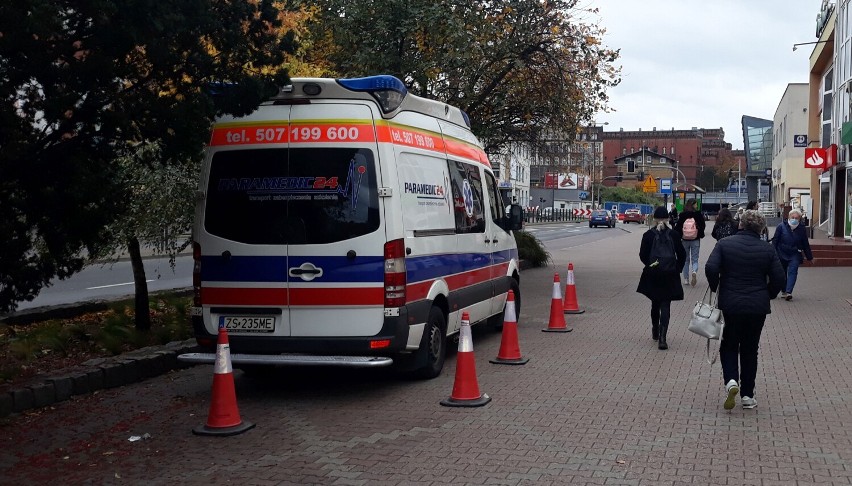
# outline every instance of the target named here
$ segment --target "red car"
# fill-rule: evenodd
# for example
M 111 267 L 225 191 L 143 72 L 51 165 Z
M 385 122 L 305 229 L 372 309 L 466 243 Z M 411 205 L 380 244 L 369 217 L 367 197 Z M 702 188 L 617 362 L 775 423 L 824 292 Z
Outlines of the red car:
M 629 209 L 625 211 L 623 218 L 623 223 L 625 224 L 633 222 L 640 224 L 644 223 L 644 218 L 639 209 Z

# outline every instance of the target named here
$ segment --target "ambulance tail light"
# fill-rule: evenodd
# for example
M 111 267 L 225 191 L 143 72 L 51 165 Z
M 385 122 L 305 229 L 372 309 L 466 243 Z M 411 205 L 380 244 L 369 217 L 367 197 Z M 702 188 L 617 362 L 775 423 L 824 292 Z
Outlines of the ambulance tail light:
M 401 307 L 405 304 L 406 298 L 406 271 L 404 239 L 391 240 L 384 245 L 384 290 L 385 294 L 384 303 L 384 308 L 394 308 Z
M 193 242 L 192 246 L 193 260 L 194 260 L 192 276 L 193 288 L 193 305 L 197 307 L 201 307 L 201 253 L 200 244 Z
M 381 75 L 362 78 L 342 79 L 337 80 L 338 84 L 352 91 L 361 92 L 367 92 L 376 99 L 384 113 L 389 113 L 398 109 L 407 94 L 407 89 L 403 83 L 396 77 L 388 75 Z

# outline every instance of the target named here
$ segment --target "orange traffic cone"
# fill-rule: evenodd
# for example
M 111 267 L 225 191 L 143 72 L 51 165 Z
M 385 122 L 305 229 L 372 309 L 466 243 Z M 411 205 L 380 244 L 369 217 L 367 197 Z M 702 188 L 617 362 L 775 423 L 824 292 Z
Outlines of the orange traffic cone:
M 515 299 L 513 290 L 509 290 L 504 311 L 504 319 L 500 349 L 498 355 L 495 359 L 490 360 L 491 363 L 499 364 L 520 365 L 525 364 L 530 360 L 521 356 L 518 337 L 515 307 Z
M 562 298 L 561 293 L 561 287 L 558 274 L 554 274 L 554 278 L 551 309 L 548 328 L 541 330 L 544 332 L 572 332 L 572 328 L 567 327 L 564 315 Z
M 475 407 L 482 406 L 490 402 L 492 398 L 485 394 L 480 394 L 476 374 L 473 347 L 468 312 L 463 312 L 460 332 L 460 336 L 458 348 L 455 380 L 451 397 L 440 402 L 440 405 L 458 407 Z
M 218 333 L 217 350 L 214 367 L 214 374 L 211 403 L 206 424 L 193 429 L 193 433 L 197 435 L 206 435 L 225 436 L 236 435 L 255 427 L 255 424 L 241 420 L 237 406 L 227 331 L 222 325 Z
M 563 309 L 564 313 L 573 314 L 580 314 L 586 311 L 579 309 L 576 291 L 573 267 L 573 263 L 569 262 L 566 280 L 566 285 Z

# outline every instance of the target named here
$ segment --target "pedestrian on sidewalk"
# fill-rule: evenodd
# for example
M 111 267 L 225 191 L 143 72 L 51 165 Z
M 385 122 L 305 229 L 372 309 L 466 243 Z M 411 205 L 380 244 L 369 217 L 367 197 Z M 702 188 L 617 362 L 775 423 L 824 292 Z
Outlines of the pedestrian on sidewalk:
M 757 405 L 754 393 L 757 369 L 759 341 L 767 314 L 771 313 L 770 300 L 776 298 L 784 283 L 784 273 L 779 260 L 772 247 L 761 241 L 759 236 L 765 226 L 765 219 L 759 211 L 745 210 L 741 217 L 742 230 L 735 235 L 719 240 L 711 253 L 705 266 L 705 274 L 711 291 L 718 291 L 718 308 L 722 311 L 725 324 L 719 351 L 726 397 L 723 409 L 730 410 L 735 406 L 737 393 L 741 395 L 743 408 L 750 409 Z
M 798 210 L 794 209 L 789 212 L 787 220 L 778 225 L 771 240 L 786 275 L 786 283 L 782 292 L 782 297 L 788 301 L 792 300 L 792 293 L 797 280 L 798 269 L 805 259 L 809 262 L 813 262 L 813 257 L 809 243 L 807 230 L 801 223 L 802 213 Z
M 694 287 L 697 281 L 697 275 L 699 260 L 700 241 L 705 235 L 705 228 L 706 224 L 702 213 L 695 208 L 696 202 L 695 198 L 691 198 L 686 201 L 684 211 L 679 214 L 674 230 L 678 233 L 682 240 L 683 246 L 686 252 L 687 263 L 682 270 L 684 285 L 690 285 Z
M 726 208 L 722 208 L 718 213 L 711 235 L 717 241 L 737 233 L 738 229 L 738 223 L 734 219 L 730 210 Z
M 654 226 L 643 234 L 639 254 L 640 259 L 644 266 L 637 290 L 651 300 L 652 339 L 658 342 L 658 349 L 664 350 L 668 348 L 667 341 L 667 331 L 670 319 L 671 301 L 684 300 L 684 292 L 679 280 L 680 273 L 685 263 L 686 255 L 679 235 L 666 224 L 669 217 L 664 206 L 656 207 L 653 214 Z
M 745 210 L 759 210 L 758 201 L 751 200 L 746 204 Z M 769 241 L 768 230 L 765 226 L 763 231 L 760 235 L 761 240 L 767 242 Z

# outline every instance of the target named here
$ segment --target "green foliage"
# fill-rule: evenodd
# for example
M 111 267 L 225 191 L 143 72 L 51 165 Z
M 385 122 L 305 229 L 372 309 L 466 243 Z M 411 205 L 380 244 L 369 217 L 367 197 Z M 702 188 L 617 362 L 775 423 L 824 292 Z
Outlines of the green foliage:
M 278 8 L 270 1 L 255 2 L 202 0 L 164 5 L 121 0 L 75 1 L 20 0 L 0 3 L 0 169 L 0 238 L 5 248 L 0 264 L 0 313 L 14 310 L 17 302 L 34 298 L 54 277 L 65 278 L 84 266 L 86 254 L 100 254 L 104 227 L 121 218 L 129 203 L 120 167 L 114 160 L 132 154 L 139 143 L 155 143 L 160 151 L 159 162 L 194 160 L 209 137 L 210 122 L 218 115 L 249 113 L 288 79 L 282 66 L 286 53 L 293 51 L 292 36 L 281 35 Z M 213 92 L 205 87 L 216 82 L 232 82 L 234 87 Z
M 613 187 L 601 186 L 598 188 L 600 196 L 600 201 L 609 201 L 633 203 L 649 204 L 653 206 L 658 206 L 662 204 L 662 199 L 655 195 L 650 193 L 646 193 L 638 189 L 623 187 Z
M 597 113 L 605 110 L 608 99 L 606 89 L 619 83 L 619 70 L 613 66 L 620 53 L 601 46 L 602 28 L 585 20 L 597 12 L 579 4 L 578 0 L 531 1 L 527 0 L 499 0 L 488 2 L 452 2 L 444 0 L 317 0 L 325 15 L 316 25 L 316 38 L 330 34 L 338 50 L 329 56 L 334 69 L 344 76 L 361 76 L 386 73 L 397 76 L 416 94 L 459 106 L 469 114 L 474 132 L 485 144 L 487 153 L 494 153 L 507 143 L 520 141 L 535 144 L 555 127 L 571 136 Z
M 518 249 L 520 259 L 528 261 L 535 267 L 546 266 L 551 259 L 551 256 L 540 240 L 530 233 L 523 231 L 513 231 Z

